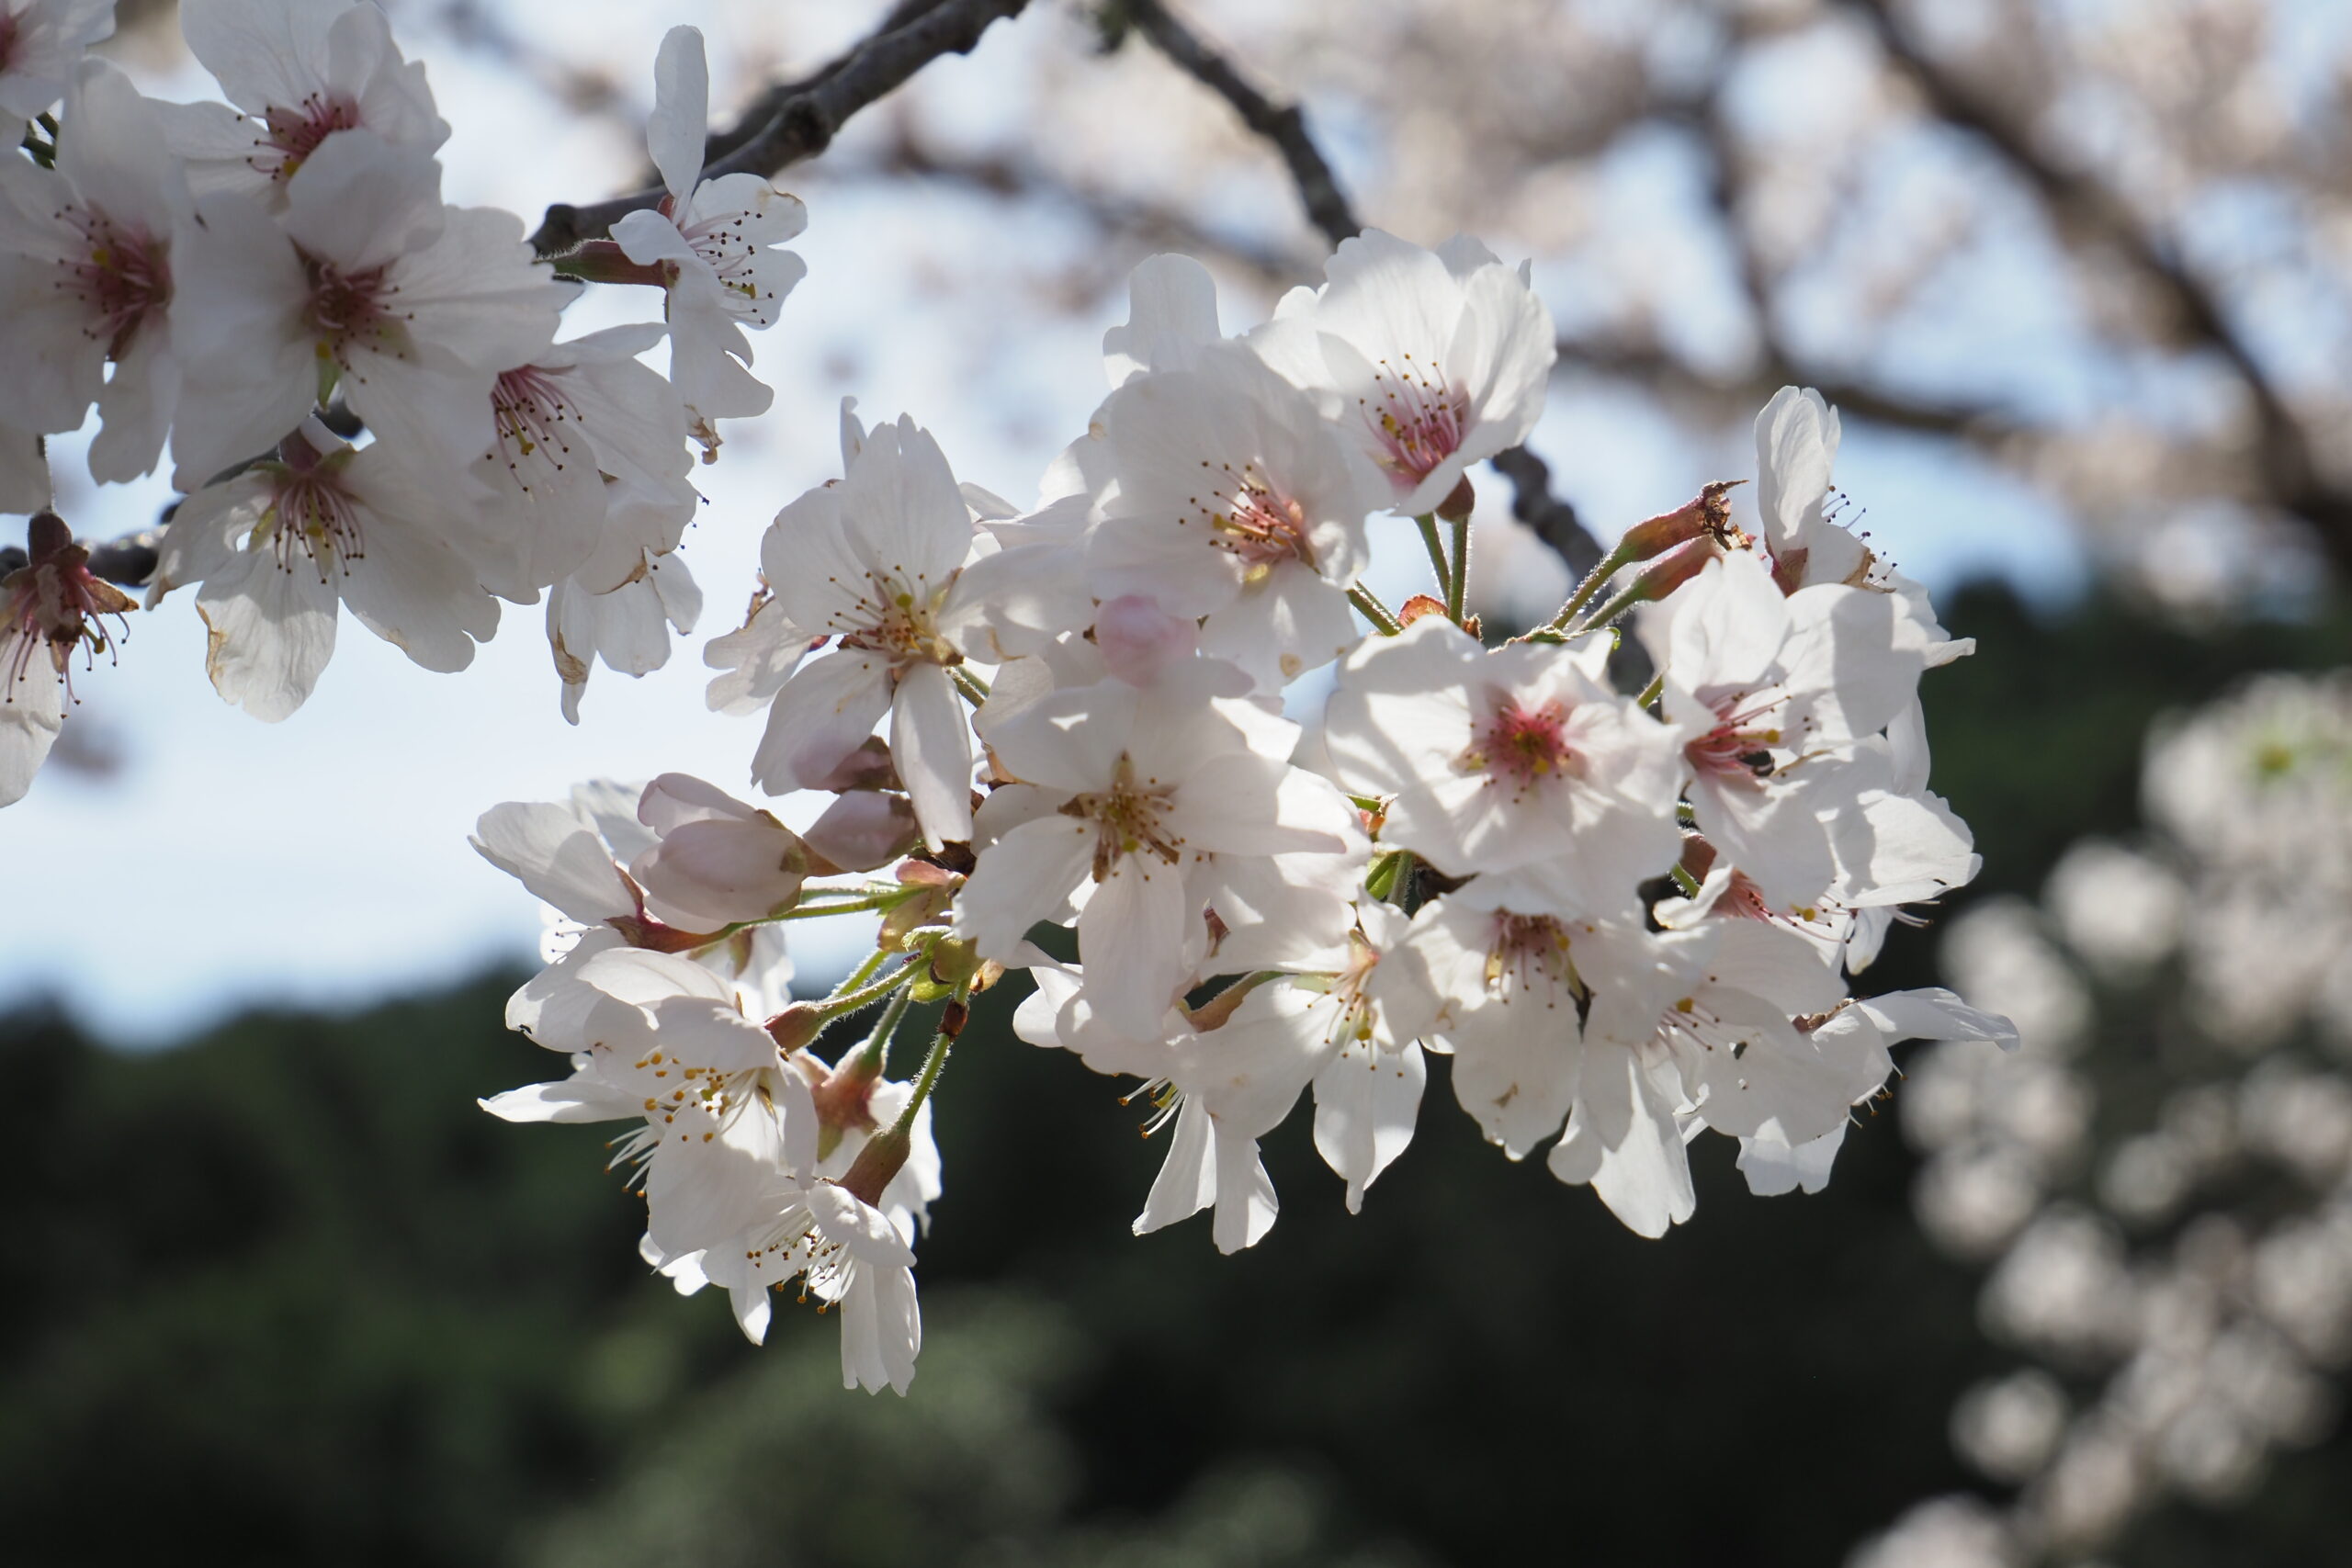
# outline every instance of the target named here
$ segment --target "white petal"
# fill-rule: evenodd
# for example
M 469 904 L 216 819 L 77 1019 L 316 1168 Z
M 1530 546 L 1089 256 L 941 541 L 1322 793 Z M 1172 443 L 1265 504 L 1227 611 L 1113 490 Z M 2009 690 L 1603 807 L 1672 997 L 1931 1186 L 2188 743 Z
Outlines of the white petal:
M 647 122 L 648 150 L 671 195 L 682 202 L 692 194 L 701 173 L 708 119 L 708 73 L 703 37 L 697 28 L 673 27 L 664 35 L 656 57 L 655 104 Z
M 972 739 L 967 709 L 944 667 L 920 662 L 901 676 L 892 703 L 891 753 L 930 847 L 935 852 L 948 842 L 968 842 L 972 836 Z

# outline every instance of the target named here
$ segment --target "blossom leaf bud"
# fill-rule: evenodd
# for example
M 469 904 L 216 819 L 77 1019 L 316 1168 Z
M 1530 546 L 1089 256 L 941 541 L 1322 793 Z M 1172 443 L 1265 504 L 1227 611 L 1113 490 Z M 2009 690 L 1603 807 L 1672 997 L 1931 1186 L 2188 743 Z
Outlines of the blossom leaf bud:
M 1430 595 L 1417 593 L 1406 601 L 1397 613 L 1398 624 L 1408 626 L 1425 616 L 1433 615 L 1442 617 L 1447 614 L 1443 602 Z

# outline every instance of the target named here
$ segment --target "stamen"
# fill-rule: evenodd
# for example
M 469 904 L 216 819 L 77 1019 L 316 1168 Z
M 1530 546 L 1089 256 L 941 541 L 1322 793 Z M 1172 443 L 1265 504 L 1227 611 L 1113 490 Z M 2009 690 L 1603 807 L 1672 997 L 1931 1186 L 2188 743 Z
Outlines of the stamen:
M 1092 863 L 1092 877 L 1098 883 L 1107 878 L 1122 856 L 1147 851 L 1172 866 L 1181 863 L 1184 840 L 1167 832 L 1159 818 L 1172 797 L 1172 786 L 1160 784 L 1155 778 L 1138 783 L 1131 759 L 1123 752 L 1117 763 L 1110 790 L 1077 795 L 1058 808 L 1061 814 L 1098 823 L 1098 838 Z M 1137 866 L 1148 879 L 1150 872 Z
M 1451 388 L 1442 371 L 1416 364 L 1411 355 L 1403 355 L 1401 367 L 1383 359 L 1376 372 L 1374 395 L 1359 401 L 1378 445 L 1377 461 L 1417 485 L 1461 447 L 1468 422 L 1468 395 Z
M 1491 717 L 1458 761 L 1468 772 L 1489 772 L 1510 780 L 1521 795 L 1547 778 L 1582 776 L 1583 759 L 1569 743 L 1566 732 L 1568 706 L 1555 699 L 1530 706 L 1499 693 Z

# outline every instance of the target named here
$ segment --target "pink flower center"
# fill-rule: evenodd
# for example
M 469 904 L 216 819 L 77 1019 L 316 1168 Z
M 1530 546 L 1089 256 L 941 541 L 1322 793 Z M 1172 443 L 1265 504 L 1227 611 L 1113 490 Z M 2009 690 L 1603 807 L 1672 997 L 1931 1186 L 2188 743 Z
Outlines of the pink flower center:
M 350 563 L 366 558 L 361 508 L 341 480 L 338 463 L 300 471 L 284 469 L 266 515 L 275 525 L 273 536 L 279 570 L 292 571 L 297 553 L 308 559 L 324 582 L 334 570 L 348 574 Z
M 1307 539 L 1304 508 L 1256 478 L 1245 479 L 1224 512 L 1211 521 L 1220 547 L 1232 552 L 1250 568 L 1270 567 L 1285 560 L 1296 560 L 1312 565 L 1312 550 Z
M 140 228 L 119 224 L 94 207 L 81 207 L 62 215 L 84 235 L 85 260 L 64 263 L 66 276 L 59 285 L 61 291 L 80 301 L 90 319 L 83 330 L 89 338 L 106 343 L 109 358 L 120 358 L 141 326 L 164 310 L 172 297 L 167 246 Z
M 1749 703 L 1751 694 L 1736 693 L 1718 699 L 1713 705 L 1718 722 L 1709 731 L 1686 744 L 1686 760 L 1699 775 L 1753 785 L 1773 775 L 1777 765 L 1771 750 L 1782 743 L 1782 730 L 1761 721 L 1785 699 L 1778 697 Z
M 501 373 L 491 395 L 500 453 L 519 488 L 529 493 L 536 486 L 524 465 L 527 460 L 563 472 L 573 455 L 566 428 L 577 428 L 580 423 L 555 375 L 539 367 L 528 366 Z
M 1571 956 L 1569 933 L 1558 919 L 1548 916 L 1523 916 L 1506 911 L 1497 911 L 1484 975 L 1489 990 L 1543 991 L 1550 994 L 1545 1005 L 1557 1005 L 1560 991 L 1573 995 L 1583 987 Z
M 1415 486 L 1461 448 L 1468 422 L 1469 401 L 1467 395 L 1451 388 L 1442 371 L 1420 367 L 1407 354 L 1400 369 L 1387 361 L 1381 362 L 1373 396 L 1360 400 L 1379 446 L 1378 461 Z
M 28 530 L 29 563 L 0 580 L 0 668 L 6 675 L 6 701 L 15 702 L 17 684 L 28 678 L 36 649 L 47 648 L 51 670 L 72 695 L 71 656 L 77 645 L 85 649 L 89 666 L 101 650 L 114 657 L 118 638 L 127 633 L 126 613 L 134 606 L 130 598 L 87 570 L 88 551 L 73 543 L 70 533 L 53 513 L 36 514 Z M 121 630 L 110 637 L 100 617 L 112 615 Z
M 1107 878 L 1123 856 L 1136 855 L 1135 868 L 1148 879 L 1151 874 L 1145 856 L 1156 857 L 1172 866 L 1182 863 L 1185 840 L 1161 822 L 1161 815 L 1172 802 L 1174 788 L 1154 778 L 1139 778 L 1130 757 L 1121 754 L 1109 789 L 1076 795 L 1058 808 L 1060 814 L 1096 823 L 1097 840 L 1092 859 L 1092 878 L 1098 883 Z
M 265 133 L 255 143 L 256 152 L 248 161 L 251 166 L 278 182 L 288 181 L 311 153 L 334 132 L 358 128 L 362 124 L 358 107 L 348 99 L 311 94 L 296 107 L 271 106 L 260 122 Z
M 1530 706 L 1508 698 L 1498 705 L 1464 761 L 1471 769 L 1487 771 L 1510 780 L 1521 793 L 1550 777 L 1579 773 L 1582 761 L 1566 737 L 1567 706 L 1555 699 Z
M 400 294 L 399 286 L 389 281 L 383 265 L 347 275 L 333 265 L 304 254 L 303 259 L 311 290 L 304 321 L 323 340 L 320 353 L 347 366 L 346 350 L 354 344 L 372 337 L 379 347 L 397 353 L 406 316 L 394 310 L 390 302 Z

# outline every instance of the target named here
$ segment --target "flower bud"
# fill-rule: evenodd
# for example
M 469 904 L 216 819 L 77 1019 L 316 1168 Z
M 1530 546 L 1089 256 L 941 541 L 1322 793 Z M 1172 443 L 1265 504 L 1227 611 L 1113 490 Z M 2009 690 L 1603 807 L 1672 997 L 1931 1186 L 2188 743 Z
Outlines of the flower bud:
M 967 939 L 943 938 L 933 945 L 930 954 L 930 970 L 933 978 L 952 987 L 967 981 L 978 972 L 981 963 L 975 943 Z
M 913 849 L 920 840 L 920 829 L 907 796 L 869 789 L 841 794 L 809 828 L 804 839 L 807 847 L 842 871 L 870 871 Z
M 1406 600 L 1396 615 L 1400 625 L 1409 626 L 1419 619 L 1431 615 L 1443 618 L 1447 613 L 1443 602 L 1429 594 L 1418 593 Z
M 907 1161 L 912 1143 L 908 1134 L 894 1126 L 873 1134 L 837 1184 L 871 1207 L 878 1207 L 883 1192 Z
M 955 882 L 960 881 L 943 872 L 952 882 L 930 885 L 925 891 L 889 909 L 883 917 L 877 935 L 877 946 L 884 952 L 903 951 L 911 945 L 916 931 L 937 921 L 952 906 Z M 910 882 L 919 880 L 902 876 L 902 880 Z
M 1469 520 L 1475 508 L 1475 490 L 1469 476 L 1465 471 L 1454 487 L 1435 509 L 1435 516 L 1451 523 Z
M 1725 546 L 1738 541 L 1730 519 L 1728 494 L 1739 481 L 1715 481 L 1705 486 L 1699 496 L 1675 511 L 1645 520 L 1628 529 L 1614 553 L 1624 563 L 1646 560 L 1704 535 Z
M 1094 626 L 1095 640 L 1111 674 L 1132 686 L 1148 687 L 1155 683 L 1163 671 L 1171 663 L 1191 658 L 1198 647 L 1198 625 L 1191 619 L 1168 613 L 1156 599 L 1142 595 L 1126 595 L 1108 601 L 1098 611 Z
M 812 1044 L 822 1032 L 831 1016 L 820 1004 L 796 1001 L 766 1021 L 765 1028 L 781 1051 L 788 1055 Z
M 646 894 L 646 912 L 664 923 L 712 931 L 734 922 L 762 919 L 794 902 L 810 869 L 810 858 L 800 839 L 768 814 L 736 800 L 705 782 L 687 775 L 668 773 L 651 782 L 639 800 L 639 818 L 660 836 L 657 845 L 633 860 L 628 871 Z
M 1724 547 L 1713 536 L 1701 536 L 1684 544 L 1646 568 L 1617 602 L 1623 605 L 1661 602 L 1696 576 L 1708 563 L 1723 556 Z

